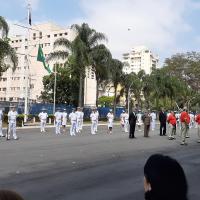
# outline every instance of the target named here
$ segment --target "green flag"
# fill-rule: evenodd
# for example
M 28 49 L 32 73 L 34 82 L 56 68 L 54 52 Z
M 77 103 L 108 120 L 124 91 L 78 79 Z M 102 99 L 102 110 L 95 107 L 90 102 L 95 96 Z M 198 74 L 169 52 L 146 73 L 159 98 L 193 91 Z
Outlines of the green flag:
M 50 75 L 52 73 L 50 69 L 48 64 L 46 63 L 44 55 L 42 49 L 41 45 L 39 45 L 37 59 L 37 61 L 42 62 L 44 67 L 49 73 Z

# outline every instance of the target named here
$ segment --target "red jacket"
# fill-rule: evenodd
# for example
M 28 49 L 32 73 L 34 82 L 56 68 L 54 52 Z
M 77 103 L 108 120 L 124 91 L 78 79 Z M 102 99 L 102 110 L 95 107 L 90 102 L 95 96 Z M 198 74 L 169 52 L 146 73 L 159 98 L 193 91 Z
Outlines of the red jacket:
M 188 125 L 190 122 L 190 118 L 189 114 L 185 111 L 183 111 L 182 113 L 181 111 L 180 121 L 183 122 L 187 123 Z
M 176 119 L 175 115 L 170 114 L 167 119 L 167 122 L 173 125 L 176 125 Z
M 195 120 L 198 124 L 199 126 L 200 124 L 200 115 L 199 113 L 196 117 L 196 120 Z

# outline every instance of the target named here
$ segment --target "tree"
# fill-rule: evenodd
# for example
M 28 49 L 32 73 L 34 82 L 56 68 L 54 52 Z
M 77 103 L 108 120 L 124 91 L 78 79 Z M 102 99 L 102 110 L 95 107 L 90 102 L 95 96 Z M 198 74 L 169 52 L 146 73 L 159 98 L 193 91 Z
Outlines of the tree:
M 114 97 L 104 96 L 103 96 L 99 98 L 99 104 L 103 107 L 111 107 L 114 99 Z
M 55 48 L 60 46 L 64 47 L 64 50 L 62 50 L 56 51 L 50 54 L 49 59 L 50 60 L 55 59 L 59 59 L 61 58 L 66 60 L 67 62 L 67 58 L 69 58 L 70 66 L 74 67 L 73 68 L 72 70 L 79 77 L 79 100 L 78 104 L 79 106 L 83 106 L 83 101 L 84 93 L 83 95 L 84 87 L 85 69 L 93 64 L 93 60 L 91 54 L 92 50 L 99 44 L 99 42 L 106 40 L 106 36 L 102 33 L 96 32 L 96 30 L 90 28 L 88 24 L 84 23 L 82 25 L 78 25 L 76 24 L 72 25 L 72 29 L 74 30 L 76 35 L 74 40 L 70 42 L 70 41 L 64 38 L 61 38 L 55 41 L 54 46 Z
M 112 59 L 110 62 L 110 79 L 112 82 L 114 89 L 114 98 L 113 102 L 114 112 L 114 116 L 116 112 L 116 105 L 117 89 L 118 85 L 121 83 L 122 75 L 123 63 L 120 61 L 116 59 Z
M 18 63 L 18 58 L 17 58 L 15 50 L 9 45 L 9 40 L 7 36 L 8 36 L 9 28 L 7 23 L 4 18 L 0 16 L 0 29 L 2 33 L 2 38 L 0 38 L 0 75 L 1 77 L 2 73 L 6 71 L 11 65 L 6 63 L 10 63 L 12 64 L 12 68 L 14 71 Z
M 78 85 L 76 80 L 72 79 L 71 75 L 71 71 L 69 66 L 65 65 L 64 68 L 62 65 L 62 67 L 58 65 L 57 68 L 57 73 L 56 78 L 57 78 L 56 97 L 56 103 L 64 103 L 76 105 L 79 103 L 77 102 L 78 96 L 78 92 L 77 94 L 78 89 Z M 53 102 L 54 92 L 54 81 L 55 77 L 54 73 L 51 74 L 43 77 L 43 79 L 44 91 L 42 92 L 41 97 L 45 102 Z

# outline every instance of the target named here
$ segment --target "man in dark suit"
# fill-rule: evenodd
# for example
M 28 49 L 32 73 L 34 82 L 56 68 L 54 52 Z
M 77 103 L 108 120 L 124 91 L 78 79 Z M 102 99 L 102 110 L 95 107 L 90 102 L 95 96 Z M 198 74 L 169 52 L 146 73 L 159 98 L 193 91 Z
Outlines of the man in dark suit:
M 134 134 L 135 132 L 136 120 L 137 122 L 136 108 L 134 111 L 130 113 L 129 118 L 130 131 L 129 132 L 129 138 L 131 139 L 135 138 Z
M 163 136 L 164 135 L 165 137 L 166 133 L 166 125 L 167 117 L 166 113 L 162 107 L 160 114 L 159 112 L 160 129 L 160 136 Z

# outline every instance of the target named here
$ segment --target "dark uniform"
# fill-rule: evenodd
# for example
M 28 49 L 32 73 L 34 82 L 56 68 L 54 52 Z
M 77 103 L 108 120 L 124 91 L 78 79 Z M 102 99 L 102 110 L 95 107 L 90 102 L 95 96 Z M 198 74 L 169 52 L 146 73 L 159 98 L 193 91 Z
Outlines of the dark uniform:
M 165 135 L 166 135 L 166 124 L 167 116 L 165 112 L 163 111 L 162 110 L 159 114 L 160 128 L 160 136 Z
M 134 137 L 136 122 L 137 118 L 136 113 L 132 112 L 131 112 L 129 116 L 129 126 L 130 124 L 129 138 L 135 138 L 135 135 Z

